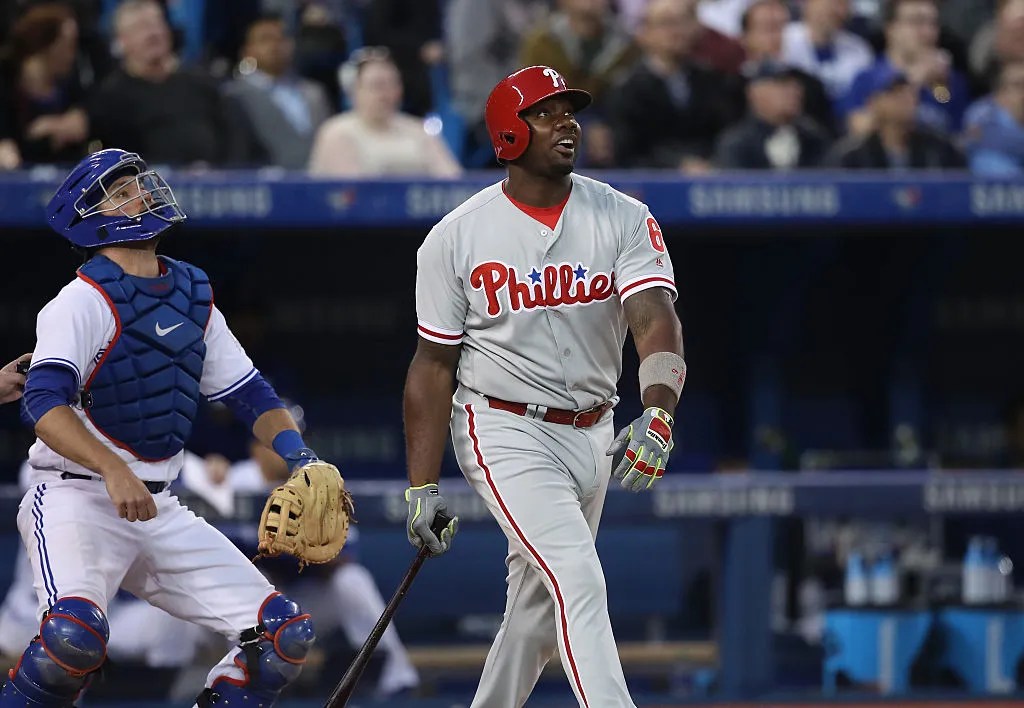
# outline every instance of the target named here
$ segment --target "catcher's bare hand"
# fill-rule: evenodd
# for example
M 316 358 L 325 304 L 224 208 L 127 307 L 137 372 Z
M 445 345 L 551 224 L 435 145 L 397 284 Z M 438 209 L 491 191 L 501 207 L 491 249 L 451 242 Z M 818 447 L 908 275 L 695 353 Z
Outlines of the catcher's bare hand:
M 144 483 L 125 465 L 104 472 L 103 477 L 107 492 L 120 517 L 132 522 L 137 521 L 147 521 L 157 516 L 157 510 L 154 498 Z
M 32 353 L 26 353 L 0 368 L 0 404 L 8 403 L 20 399 L 23 393 L 26 380 L 26 375 L 22 373 L 18 370 L 18 363 L 27 362 L 31 360 Z
M 339 470 L 331 464 L 318 459 L 297 468 L 286 482 L 272 491 L 267 500 L 259 524 L 259 556 L 273 557 L 285 552 L 299 559 L 300 565 L 325 563 L 334 559 L 342 549 L 347 538 L 354 507 L 351 495 L 346 490 Z

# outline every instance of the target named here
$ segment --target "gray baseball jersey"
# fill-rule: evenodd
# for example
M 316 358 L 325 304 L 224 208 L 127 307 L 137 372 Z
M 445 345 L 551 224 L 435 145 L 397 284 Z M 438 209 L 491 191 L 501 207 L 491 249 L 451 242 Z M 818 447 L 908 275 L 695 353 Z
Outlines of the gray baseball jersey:
M 475 392 L 502 399 L 564 409 L 583 410 L 615 398 L 627 328 L 622 303 L 627 297 L 652 287 L 663 287 L 676 294 L 672 265 L 659 227 L 646 205 L 596 180 L 573 174 L 571 194 L 554 229 L 532 218 L 510 201 L 500 183 L 485 188 L 447 215 L 433 228 L 418 251 L 416 298 L 419 335 L 432 342 L 463 345 L 459 365 L 458 382 Z

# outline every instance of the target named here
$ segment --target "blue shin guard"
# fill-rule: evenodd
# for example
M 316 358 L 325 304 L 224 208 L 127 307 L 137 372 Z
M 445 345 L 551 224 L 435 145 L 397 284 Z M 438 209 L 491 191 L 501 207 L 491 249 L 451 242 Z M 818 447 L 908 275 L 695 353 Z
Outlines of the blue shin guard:
M 0 692 L 0 708 L 70 708 L 90 675 L 101 667 L 105 659 L 109 628 L 103 612 L 93 603 L 82 598 L 69 597 L 60 599 L 47 614 L 41 623 L 39 636 L 33 640 L 9 675 L 9 679 Z
M 235 656 L 234 662 L 243 672 L 243 679 L 220 677 L 196 699 L 199 708 L 213 708 L 241 706 L 248 708 L 270 708 L 283 688 L 298 677 L 307 654 L 315 639 L 313 624 L 310 615 L 302 613 L 299 605 L 278 592 L 265 601 L 259 612 L 259 626 L 243 631 L 240 640 L 241 653 Z

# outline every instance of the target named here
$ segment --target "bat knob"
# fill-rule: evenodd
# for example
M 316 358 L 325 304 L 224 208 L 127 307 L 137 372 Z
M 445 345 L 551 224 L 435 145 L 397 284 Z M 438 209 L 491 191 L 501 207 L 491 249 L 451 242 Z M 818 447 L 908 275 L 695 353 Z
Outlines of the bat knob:
M 438 511 L 435 515 L 434 520 L 431 526 L 431 531 L 439 538 L 444 529 L 451 523 L 454 517 L 442 511 Z

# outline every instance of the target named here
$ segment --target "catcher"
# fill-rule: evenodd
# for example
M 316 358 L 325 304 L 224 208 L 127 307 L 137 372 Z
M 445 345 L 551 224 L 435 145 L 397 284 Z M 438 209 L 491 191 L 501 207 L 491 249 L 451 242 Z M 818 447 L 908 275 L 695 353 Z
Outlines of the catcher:
M 296 679 L 315 636 L 311 618 L 295 602 L 276 590 L 229 540 L 178 502 L 168 489 L 182 467 L 183 449 L 201 398 L 222 401 L 289 464 L 291 478 L 271 494 L 261 519 L 259 548 L 262 554 L 292 553 L 303 563 L 322 563 L 336 556 L 345 542 L 352 505 L 339 473 L 306 446 L 293 418 L 246 354 L 215 305 L 208 276 L 197 267 L 156 254 L 160 239 L 186 219 L 167 183 L 136 154 L 110 148 L 88 156 L 73 169 L 47 205 L 48 224 L 82 253 L 85 260 L 76 275 L 37 316 L 37 340 L 24 389 L 24 411 L 33 419 L 37 440 L 28 453 L 36 484 L 28 490 L 19 508 L 18 525 L 32 568 L 41 626 L 0 692 L 0 708 L 69 708 L 104 662 L 109 632 L 106 609 L 118 586 L 172 615 L 222 634 L 238 644 L 210 672 L 195 707 L 241 706 L 270 708 L 283 688 Z

